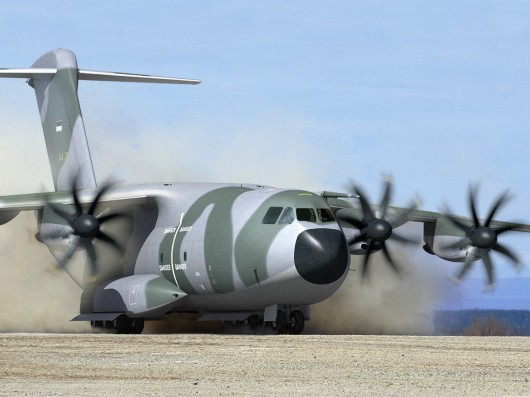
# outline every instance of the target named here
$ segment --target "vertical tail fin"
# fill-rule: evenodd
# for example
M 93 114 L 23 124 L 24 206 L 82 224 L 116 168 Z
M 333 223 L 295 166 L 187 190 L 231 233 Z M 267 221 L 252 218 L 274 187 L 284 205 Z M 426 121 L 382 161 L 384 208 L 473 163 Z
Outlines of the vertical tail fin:
M 77 188 L 96 188 L 96 182 L 77 93 L 78 85 L 78 79 L 89 80 L 149 83 L 178 84 L 198 84 L 201 80 L 186 79 L 114 72 L 107 72 L 83 70 L 78 69 L 76 56 L 73 52 L 63 49 L 58 49 L 45 53 L 34 63 L 30 69 L 0 69 L 0 77 L 28 78 L 28 84 L 35 90 L 53 179 L 56 191 L 70 190 L 72 186 L 72 179 L 77 178 Z
M 58 49 L 47 53 L 42 56 L 32 65 L 32 69 L 56 69 L 55 74 L 34 74 L 27 83 L 35 89 L 39 110 L 55 188 L 58 192 L 71 189 L 73 178 L 77 178 L 77 187 L 82 188 L 96 188 L 96 181 L 77 93 L 78 83 L 78 72 L 77 61 L 74 53 L 67 50 Z

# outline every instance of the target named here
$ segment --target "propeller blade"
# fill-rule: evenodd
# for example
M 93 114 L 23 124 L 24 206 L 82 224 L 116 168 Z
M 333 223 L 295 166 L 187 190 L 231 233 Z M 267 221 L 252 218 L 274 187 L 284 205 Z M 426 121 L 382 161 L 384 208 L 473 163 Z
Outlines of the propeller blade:
M 104 215 L 97 218 L 99 222 L 100 226 L 101 225 L 110 220 L 118 218 L 125 218 L 128 216 L 122 213 L 111 213 L 113 214 Z
M 490 224 L 495 214 L 500 208 L 504 204 L 509 201 L 508 195 L 508 191 L 505 191 L 505 192 L 501 194 L 492 207 L 486 221 L 484 225 L 485 227 L 489 227 Z
M 388 206 L 392 193 L 392 182 L 391 178 L 387 178 L 385 182 L 384 194 L 383 195 L 380 205 L 380 213 L 381 213 L 380 217 L 384 219 L 385 218 Z
M 72 234 L 73 230 L 70 226 L 65 226 L 62 230 L 58 230 L 53 232 L 47 233 L 39 233 L 39 238 L 43 240 L 49 240 L 61 238 L 66 238 L 70 235 Z
M 408 219 L 408 215 L 417 208 L 418 204 L 417 201 L 413 201 L 410 205 L 390 219 L 388 221 L 392 227 L 392 228 L 397 227 L 401 225 L 405 219 Z
M 467 234 L 471 234 L 471 233 L 473 230 L 473 228 L 465 224 L 458 219 L 452 215 L 446 214 L 447 219 L 448 219 L 456 226 Z
M 109 183 L 106 183 L 98 192 L 98 193 L 94 199 L 87 213 L 90 215 L 93 215 L 98 205 L 101 198 L 107 191 L 113 187 L 113 185 Z
M 97 258 L 96 254 L 95 249 L 91 240 L 87 238 L 84 238 L 81 240 L 82 244 L 86 250 L 87 256 L 88 257 L 91 269 L 91 273 L 90 271 L 91 277 L 95 275 L 97 271 Z
M 475 228 L 480 227 L 480 222 L 477 215 L 475 203 L 475 193 L 476 189 L 474 187 L 470 187 L 469 192 L 469 196 L 468 202 L 472 216 Z
M 503 245 L 499 243 L 497 243 L 492 249 L 497 252 L 505 256 L 510 259 L 514 264 L 519 265 L 519 261 L 517 257 L 513 252 Z
M 490 255 L 489 250 L 481 250 L 480 256 L 484 264 L 487 273 L 488 281 L 488 287 L 493 287 L 494 283 L 494 270 Z
M 498 236 L 499 235 L 506 232 L 511 231 L 518 228 L 520 226 L 516 224 L 511 224 L 498 228 L 500 229 L 494 229 L 494 230 Z
M 120 244 L 113 238 L 101 231 L 100 230 L 96 236 L 96 238 L 101 240 L 107 243 L 117 250 L 118 250 L 121 254 L 124 250 Z
M 403 244 L 414 243 L 414 244 L 418 242 L 417 241 L 409 238 L 404 237 L 400 235 L 395 232 L 393 232 L 390 238 L 390 239 Z
M 353 217 L 354 216 L 342 215 L 341 213 L 340 219 L 345 221 L 349 223 L 359 229 L 359 230 L 364 229 L 367 225 L 363 221 Z
M 48 205 L 50 209 L 70 224 L 72 224 L 75 216 L 72 214 L 62 209 L 60 205 L 52 202 L 47 202 L 46 205 Z
M 401 274 L 401 270 L 400 269 L 397 265 L 392 259 L 389 253 L 385 243 L 383 241 L 382 248 L 383 253 L 392 269 L 399 275 Z
M 359 187 L 355 186 L 354 189 L 355 193 L 359 196 L 359 200 L 360 200 L 363 213 L 364 222 L 367 223 L 376 218 L 368 202 L 364 193 Z
M 368 248 L 366 253 L 364 257 L 362 272 L 362 278 L 365 279 L 367 275 L 369 261 L 371 253 L 372 253 L 374 244 L 372 240 L 370 240 L 368 244 Z
M 473 263 L 473 262 L 476 258 L 476 254 L 477 248 L 473 247 L 469 251 L 467 255 L 465 263 L 456 278 L 457 281 L 461 281 L 462 279 L 467 273 L 470 269 Z
M 80 215 L 83 214 L 83 210 L 79 200 L 78 194 L 77 183 L 77 178 L 76 176 L 73 180 L 72 189 L 72 194 L 76 211 L 76 215 Z
M 74 236 L 74 237 L 70 243 L 68 244 L 66 252 L 64 256 L 58 263 L 57 266 L 64 269 L 66 265 L 70 260 L 75 252 L 79 244 L 80 237 L 76 236 Z

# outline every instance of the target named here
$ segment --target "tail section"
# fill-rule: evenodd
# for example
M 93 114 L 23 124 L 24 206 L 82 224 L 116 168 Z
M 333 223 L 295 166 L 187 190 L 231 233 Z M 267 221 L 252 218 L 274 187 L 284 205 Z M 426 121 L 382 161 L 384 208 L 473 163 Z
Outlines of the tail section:
M 56 191 L 70 190 L 73 178 L 77 178 L 77 188 L 96 188 L 96 182 L 78 97 L 78 79 L 89 80 L 132 82 L 147 82 L 173 84 L 199 84 L 200 80 L 183 79 L 124 73 L 91 71 L 78 69 L 76 55 L 68 50 L 58 49 L 49 52 L 40 57 L 29 69 L 0 69 L 0 77 L 29 78 L 28 83 L 35 91 L 55 188 Z
M 96 182 L 77 93 L 78 83 L 78 70 L 76 57 L 71 51 L 58 49 L 44 54 L 31 67 L 37 69 L 49 69 L 56 70 L 54 74 L 34 74 L 27 83 L 35 90 L 54 183 L 56 191 L 70 190 L 73 178 L 77 178 L 79 188 L 96 188 Z

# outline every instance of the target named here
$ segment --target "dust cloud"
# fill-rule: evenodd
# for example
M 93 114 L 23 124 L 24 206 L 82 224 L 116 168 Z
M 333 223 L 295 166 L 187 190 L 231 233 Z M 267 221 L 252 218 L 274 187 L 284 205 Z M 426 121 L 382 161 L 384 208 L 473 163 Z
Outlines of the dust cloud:
M 69 276 L 63 271 L 56 268 L 54 258 L 45 246 L 37 241 L 34 236 L 36 232 L 36 220 L 33 212 L 25 212 L 19 214 L 15 219 L 0 228 L 0 331 L 5 332 L 84 332 L 90 330 L 90 326 L 86 323 L 68 321 L 79 313 L 79 306 L 81 290 Z M 82 263 L 74 263 L 71 265 L 82 265 Z
M 408 272 L 401 280 L 393 273 L 380 253 L 373 254 L 370 265 L 370 277 L 363 282 L 359 271 L 350 271 L 344 284 L 331 298 L 319 304 L 312 306 L 311 321 L 307 322 L 305 333 L 322 334 L 400 334 L 428 335 L 433 333 L 433 317 L 436 306 L 441 298 L 448 281 L 447 275 L 431 264 L 426 264 L 407 256 L 399 249 L 392 249 L 392 255 Z M 0 332 L 92 332 L 87 322 L 69 322 L 78 313 L 81 290 L 69 276 L 55 267 L 53 258 L 46 247 L 35 240 L 36 222 L 33 212 L 24 212 L 0 229 L 0 277 L 2 284 L 0 291 Z M 146 322 L 145 333 L 263 333 L 268 331 L 261 327 L 256 330 L 241 326 L 235 327 L 225 323 L 196 323 L 197 314 L 169 315 L 167 321 Z M 361 267 L 362 257 L 353 256 L 351 270 Z M 72 266 L 83 266 L 84 256 L 79 254 Z
M 352 256 L 351 269 L 343 285 L 332 297 L 311 307 L 311 321 L 307 323 L 306 333 L 337 334 L 431 335 L 434 331 L 433 319 L 435 310 L 443 295 L 449 279 L 443 270 L 428 263 L 423 263 L 407 255 L 397 247 L 392 247 L 391 252 L 392 257 L 407 272 L 400 278 L 391 270 L 382 253 L 375 253 L 370 259 L 369 276 L 363 281 L 360 272 L 363 260 L 363 256 Z
M 392 256 L 406 271 L 406 275 L 401 279 L 390 269 L 381 253 L 374 253 L 370 263 L 370 277 L 362 281 L 359 269 L 363 260 L 361 256 L 352 256 L 351 270 L 342 286 L 330 299 L 311 307 L 311 321 L 307 322 L 305 333 L 320 334 L 393 334 L 428 335 L 433 333 L 433 319 L 435 308 L 446 291 L 448 280 L 446 272 L 424 257 L 424 252 L 417 256 L 405 254 L 402 246 L 391 247 Z M 87 322 L 69 322 L 78 313 L 81 290 L 66 273 L 56 268 L 54 259 L 46 247 L 35 240 L 36 222 L 34 212 L 26 212 L 0 228 L 0 279 L 2 283 L 0 290 L 0 332 L 92 332 Z M 197 314 L 169 315 L 167 321 L 146 322 L 145 333 L 231 333 L 261 334 L 271 330 L 260 327 L 256 330 L 241 326 L 235 327 L 226 323 L 196 323 Z M 85 256 L 77 254 L 71 266 L 83 266 Z

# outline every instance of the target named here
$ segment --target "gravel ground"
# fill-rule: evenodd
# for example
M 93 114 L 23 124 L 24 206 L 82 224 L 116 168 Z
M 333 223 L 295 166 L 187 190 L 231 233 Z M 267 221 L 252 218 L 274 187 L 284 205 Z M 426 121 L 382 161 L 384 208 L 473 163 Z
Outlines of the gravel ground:
M 285 395 L 420 396 L 501 396 L 530 395 L 530 337 L 428 337 L 406 336 L 266 336 L 201 334 L 143 335 L 1 334 L 0 339 L 1 395 L 57 396 L 68 395 L 84 396 L 111 393 L 115 396 L 156 395 Z

